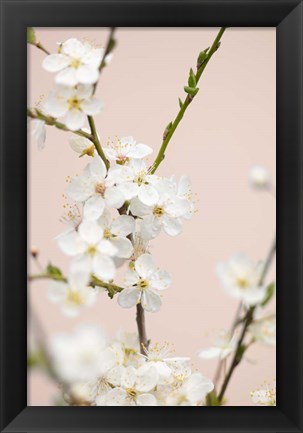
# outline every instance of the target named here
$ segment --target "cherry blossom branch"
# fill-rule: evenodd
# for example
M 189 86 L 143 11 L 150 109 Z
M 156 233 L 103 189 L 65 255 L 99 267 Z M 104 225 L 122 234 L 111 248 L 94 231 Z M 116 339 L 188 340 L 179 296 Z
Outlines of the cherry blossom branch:
M 191 93 L 193 94 L 188 94 L 184 102 L 180 101 L 180 109 L 174 121 L 168 125 L 165 131 L 162 144 L 157 156 L 153 164 L 151 172 L 152 174 L 156 171 L 158 167 L 165 157 L 165 152 L 168 145 L 173 135 L 185 112 L 192 101 L 194 97 L 198 91 L 198 89 L 192 89 L 197 91 Z M 194 78 L 196 84 L 198 83 L 208 63 L 215 52 L 216 52 L 220 45 L 220 40 L 226 28 L 222 27 L 219 32 L 214 41 L 209 51 L 204 51 L 205 57 L 202 62 L 197 64 L 197 71 Z
M 92 288 L 96 286 L 104 288 L 108 291 L 108 295 L 112 298 L 113 298 L 115 294 L 120 292 L 124 289 L 121 287 L 111 283 L 107 283 L 101 280 L 94 276 L 93 275 L 89 284 Z M 48 272 L 44 272 L 46 273 L 34 274 L 36 275 L 31 275 L 28 277 L 29 281 L 33 281 L 43 279 L 51 279 L 57 281 L 61 281 L 67 283 L 68 281 L 66 277 L 62 275 Z
M 218 401 L 221 405 L 228 385 L 235 369 L 240 363 L 247 348 L 243 343 L 245 337 L 248 329 L 250 325 L 253 321 L 254 312 L 256 307 L 252 305 L 248 310 L 243 320 L 243 325 L 242 329 L 237 345 L 235 353 L 227 373 L 224 380 L 220 391 L 218 395 Z M 258 286 L 264 285 L 263 284 L 275 254 L 276 250 L 276 236 L 273 241 L 267 256 L 260 278 Z
M 73 131 L 67 128 L 65 124 L 59 122 L 54 118 L 50 116 L 47 116 L 44 114 L 38 109 L 37 108 L 33 109 L 27 108 L 27 116 L 33 119 L 36 119 L 44 121 L 47 125 L 51 126 L 55 126 L 58 129 L 76 134 L 77 135 L 84 137 L 92 141 L 94 140 L 94 137 L 90 134 L 82 130 Z

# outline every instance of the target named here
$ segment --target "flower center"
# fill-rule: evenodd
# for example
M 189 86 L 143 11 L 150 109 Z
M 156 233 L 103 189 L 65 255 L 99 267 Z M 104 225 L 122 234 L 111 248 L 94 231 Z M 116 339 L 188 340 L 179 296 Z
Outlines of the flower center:
M 144 289 L 148 287 L 149 285 L 148 281 L 143 279 L 140 279 L 137 284 L 137 286 L 141 288 L 142 289 Z
M 72 303 L 77 305 L 81 305 L 82 304 L 82 300 L 80 295 L 79 292 L 75 291 L 70 288 L 68 290 L 67 296 L 67 300 Z
M 77 69 L 81 64 L 81 60 L 79 59 L 75 59 L 71 62 L 70 66 L 73 68 Z
M 126 391 L 129 396 L 133 398 L 136 397 L 137 393 L 135 389 L 131 388 L 126 388 Z
M 95 192 L 103 197 L 106 189 L 105 185 L 102 183 L 98 183 L 100 184 L 96 184 L 95 187 Z
M 86 251 L 87 254 L 91 256 L 95 255 L 96 251 L 97 253 L 97 249 L 94 245 L 90 245 L 90 247 L 89 245 Z
M 112 234 L 109 229 L 105 229 L 104 232 L 103 237 L 106 239 L 108 239 L 112 237 Z
M 140 171 L 142 172 L 139 172 L 134 180 L 139 186 L 147 182 L 145 182 L 145 178 L 146 174 L 145 171 Z
M 238 278 L 237 283 L 237 284 L 240 289 L 244 289 L 248 288 L 249 285 L 247 280 L 244 278 Z
M 159 206 L 156 206 L 153 211 L 154 216 L 159 217 L 161 217 L 165 212 L 163 208 Z
M 81 108 L 80 105 L 80 100 L 78 98 L 74 97 L 68 100 L 69 108 L 70 110 L 75 109 L 79 110 Z

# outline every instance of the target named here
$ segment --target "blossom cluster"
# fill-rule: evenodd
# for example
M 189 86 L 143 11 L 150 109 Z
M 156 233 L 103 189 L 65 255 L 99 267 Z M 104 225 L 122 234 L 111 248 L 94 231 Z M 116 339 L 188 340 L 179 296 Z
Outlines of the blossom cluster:
M 108 341 L 100 328 L 90 325 L 80 326 L 72 335 L 59 335 L 54 337 L 49 348 L 55 372 L 63 384 L 65 400 L 70 404 L 93 406 L 204 406 L 206 396 L 214 387 L 211 381 L 200 373 L 193 371 L 188 357 L 170 357 L 171 348 L 166 344 L 162 345 L 156 344 L 148 349 L 145 356 L 140 354 L 138 337 L 134 334 L 120 333 L 113 341 Z
M 49 291 L 50 299 L 61 304 L 63 312 L 68 315 L 78 314 L 80 306 L 92 304 L 100 290 L 89 286 L 94 276 L 106 283 L 112 283 L 116 276 L 116 270 L 126 263 L 121 293 L 118 297 L 118 302 L 121 307 L 130 308 L 140 302 L 145 310 L 151 312 L 158 311 L 161 305 L 161 293 L 171 285 L 171 278 L 167 272 L 159 269 L 148 249 L 149 242 L 159 235 L 162 230 L 170 236 L 181 234 L 183 222 L 193 215 L 194 207 L 191 197 L 190 182 L 188 177 L 184 176 L 178 181 L 176 177 L 166 178 L 152 174 L 143 158 L 152 153 L 152 149 L 146 145 L 138 143 L 131 137 L 125 137 L 103 149 L 111 164 L 109 170 L 97 152 L 86 152 L 93 144 L 85 138 L 71 139 L 71 147 L 79 153 L 91 156 L 91 160 L 84 169 L 82 174 L 69 179 L 67 190 L 67 197 L 73 203 L 66 218 L 69 225 L 68 229 L 57 237 L 58 245 L 65 254 L 71 257 L 68 282 L 51 281 Z
M 251 396 L 252 402 L 258 406 L 276 406 L 276 384 L 274 380 L 274 385 L 271 387 L 268 383 L 264 383 L 260 388 L 256 390 L 251 392 Z

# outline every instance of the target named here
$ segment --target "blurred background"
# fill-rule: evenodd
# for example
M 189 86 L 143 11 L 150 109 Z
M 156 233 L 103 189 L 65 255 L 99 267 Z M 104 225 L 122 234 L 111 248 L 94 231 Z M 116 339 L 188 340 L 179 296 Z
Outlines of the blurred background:
M 275 232 L 275 198 L 269 192 L 252 190 L 248 182 L 248 174 L 253 165 L 262 165 L 267 169 L 275 186 L 276 34 L 274 28 L 228 28 L 223 36 L 220 48 L 210 61 L 199 83 L 199 93 L 187 111 L 168 147 L 165 159 L 157 172 L 165 176 L 188 174 L 191 178 L 197 210 L 193 219 L 184 224 L 183 233 L 174 239 L 162 233 L 151 245 L 151 251 L 160 267 L 167 270 L 172 276 L 173 284 L 165 293 L 160 313 L 146 313 L 148 337 L 155 341 L 172 343 L 177 356 L 191 356 L 194 367 L 212 379 L 217 364 L 216 360 L 202 360 L 196 355 L 199 351 L 212 345 L 212 337 L 215 332 L 230 326 L 239 302 L 225 294 L 215 272 L 216 264 L 239 252 L 244 252 L 255 261 L 265 258 Z M 104 102 L 105 110 L 95 118 L 102 145 L 110 138 L 132 135 L 137 141 L 153 147 L 155 155 L 161 145 L 163 131 L 179 110 L 178 97 L 184 98 L 184 91 L 190 67 L 195 68 L 198 53 L 211 45 L 218 31 L 214 28 L 193 29 L 123 28 L 116 32 L 117 46 L 111 63 L 102 73 L 96 94 Z M 29 247 L 35 246 L 40 250 L 39 258 L 44 267 L 49 261 L 67 273 L 69 260 L 59 249 L 54 238 L 67 227 L 59 221 L 62 216 L 67 176 L 79 174 L 88 161 L 73 152 L 68 143 L 69 134 L 47 126 L 47 138 L 45 150 L 39 151 L 34 140 L 29 139 L 28 150 L 29 181 L 28 185 L 29 231 Z M 65 318 L 56 304 L 51 303 L 47 296 L 48 281 L 38 281 L 31 284 L 29 290 L 30 304 L 41 322 L 47 338 L 63 332 L 72 332 L 81 323 L 99 324 L 111 338 L 120 330 L 136 331 L 135 309 L 123 309 L 105 295 L 100 295 L 96 304 L 83 310 L 78 318 Z M 228 405 L 252 405 L 250 391 L 257 388 L 264 381 L 272 382 L 275 377 L 276 354 L 274 348 L 255 344 L 248 352 L 245 359 L 235 373 L 227 392 Z M 72 37 L 105 46 L 109 29 L 91 28 L 36 28 L 37 39 L 51 52 L 57 51 L 57 43 Z M 54 82 L 54 75 L 42 69 L 41 64 L 45 54 L 34 47 L 28 46 L 28 105 L 33 106 L 46 97 Z M 28 405 L 52 405 L 58 393 L 57 386 L 39 370 L 30 370 L 28 378 Z M 39 272 L 35 263 L 29 261 L 29 273 Z M 32 326 L 29 319 L 29 345 L 33 338 Z M 273 267 L 267 281 L 272 281 L 275 271 Z

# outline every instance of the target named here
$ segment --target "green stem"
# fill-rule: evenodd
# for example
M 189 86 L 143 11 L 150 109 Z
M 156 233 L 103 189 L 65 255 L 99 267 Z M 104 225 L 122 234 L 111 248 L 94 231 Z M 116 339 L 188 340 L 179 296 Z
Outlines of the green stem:
M 88 116 L 88 121 L 90 126 L 91 134 L 93 138 L 93 140 L 92 140 L 99 155 L 103 161 L 108 171 L 110 165 L 105 155 L 99 140 L 94 120 L 92 116 Z
M 250 324 L 253 322 L 253 317 L 256 306 L 252 306 L 248 310 L 244 319 L 243 327 L 238 341 L 236 350 L 228 371 L 225 377 L 220 391 L 218 395 L 218 400 L 221 405 L 224 395 L 233 373 L 235 369 L 241 361 L 244 353 L 247 347 L 243 348 L 243 342 Z M 264 281 L 273 259 L 276 251 L 276 238 L 274 238 L 266 259 L 259 281 L 258 286 L 263 285 Z
M 114 48 L 116 43 L 115 38 L 114 40 L 115 27 L 110 28 L 110 32 L 102 60 L 98 69 L 100 74 L 101 72 L 106 65 L 106 59 L 107 55 L 111 53 L 111 52 Z M 97 81 L 94 85 L 93 90 L 93 94 L 95 93 L 98 82 Z
M 123 288 L 114 284 L 104 282 L 98 279 L 97 277 L 93 276 L 89 284 L 90 286 L 94 287 L 96 286 L 104 288 L 108 291 L 108 295 L 112 298 L 115 294 L 120 292 L 124 289 Z M 43 279 L 51 279 L 57 281 L 67 282 L 68 281 L 66 277 L 62 275 L 57 274 L 53 274 L 45 272 L 45 273 L 38 274 L 32 275 L 29 276 L 29 281 L 33 281 Z
M 163 160 L 165 156 L 165 152 L 168 145 L 173 135 L 185 112 L 193 99 L 193 96 L 189 95 L 188 94 L 180 109 L 175 119 L 165 135 L 163 142 L 156 158 L 153 164 L 151 172 L 153 174 L 157 169 L 160 164 Z M 214 41 L 209 51 L 208 51 L 206 60 L 199 66 L 195 75 L 197 84 L 207 65 L 211 58 L 218 48 L 220 40 L 226 28 L 222 27 L 219 32 Z
M 92 141 L 93 141 L 93 136 L 90 134 L 82 130 L 72 131 L 66 127 L 63 123 L 56 121 L 56 119 L 50 116 L 47 116 L 43 114 L 40 110 L 27 108 L 27 116 L 33 119 L 36 119 L 44 121 L 47 125 L 51 126 L 55 126 L 58 129 L 70 132 L 75 134 L 86 138 Z

